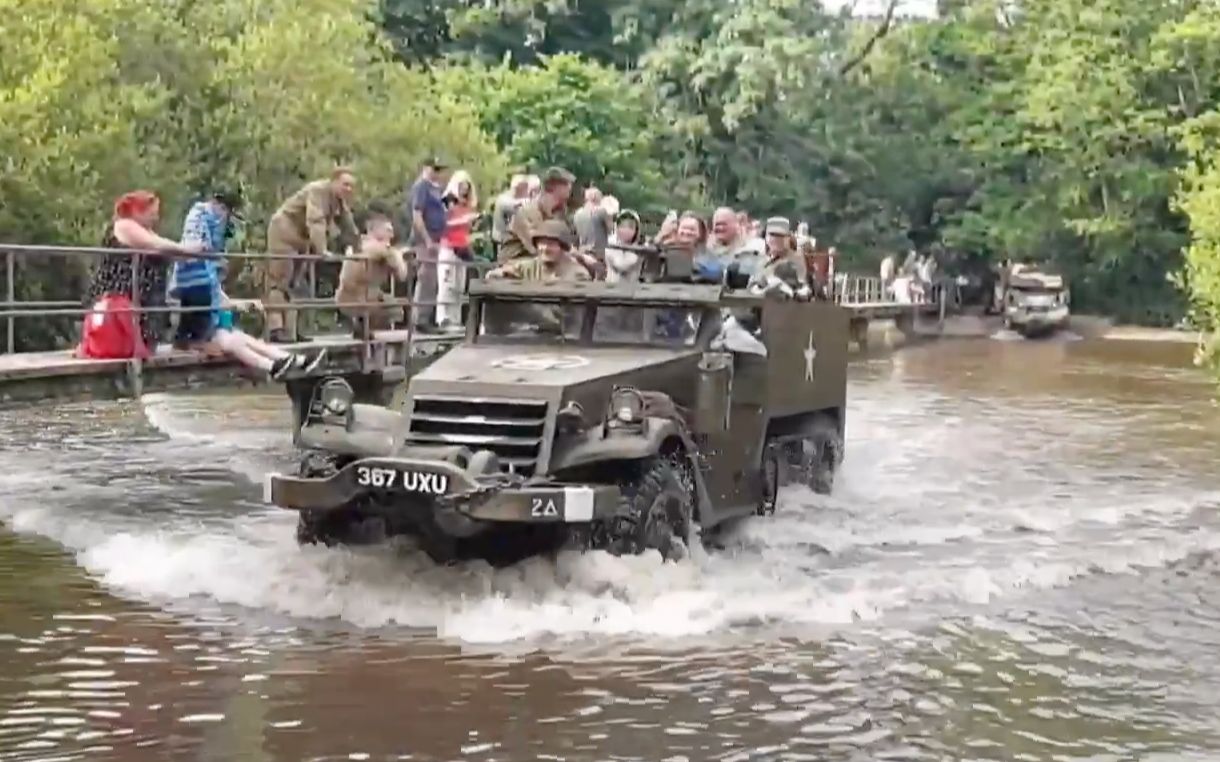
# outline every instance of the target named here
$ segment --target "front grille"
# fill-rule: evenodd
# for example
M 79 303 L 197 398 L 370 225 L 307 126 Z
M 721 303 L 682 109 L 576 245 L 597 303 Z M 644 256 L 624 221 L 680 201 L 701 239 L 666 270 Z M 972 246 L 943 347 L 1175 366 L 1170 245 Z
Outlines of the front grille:
M 528 476 L 534 473 L 540 454 L 547 417 L 547 403 L 543 401 L 467 398 L 428 395 L 415 397 L 406 440 L 408 444 L 429 445 L 462 445 L 473 451 L 488 450 L 496 453 L 504 470 Z

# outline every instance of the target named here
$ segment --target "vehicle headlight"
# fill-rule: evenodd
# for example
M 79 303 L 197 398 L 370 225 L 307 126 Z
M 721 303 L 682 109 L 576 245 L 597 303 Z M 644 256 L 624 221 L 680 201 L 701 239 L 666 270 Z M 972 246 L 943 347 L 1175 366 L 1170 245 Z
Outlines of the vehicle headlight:
M 322 416 L 345 417 L 351 408 L 354 397 L 354 393 L 350 385 L 344 380 L 340 378 L 331 378 L 322 382 L 317 392 L 317 406 Z
M 556 419 L 556 428 L 558 433 L 565 434 L 572 434 L 577 433 L 584 429 L 584 412 L 580 404 L 574 401 L 569 401 L 563 408 L 558 411 Z
M 644 414 L 644 398 L 637 390 L 630 388 L 619 388 L 612 392 L 610 398 L 610 417 L 624 423 L 637 423 L 643 420 Z

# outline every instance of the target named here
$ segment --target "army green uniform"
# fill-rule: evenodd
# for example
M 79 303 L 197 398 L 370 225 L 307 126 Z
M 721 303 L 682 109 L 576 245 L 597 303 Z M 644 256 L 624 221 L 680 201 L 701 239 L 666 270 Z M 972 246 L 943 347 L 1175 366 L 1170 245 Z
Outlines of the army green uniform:
M 359 236 L 352 214 L 346 203 L 336 196 L 329 180 L 319 180 L 307 184 L 284 202 L 270 220 L 268 228 L 268 252 L 272 254 L 311 254 L 319 257 L 330 249 L 329 241 L 335 239 L 356 242 Z M 264 304 L 268 307 L 266 311 L 267 329 L 273 332 L 284 332 L 290 340 L 298 337 L 296 310 L 281 308 L 292 301 L 292 289 L 304 276 L 309 264 L 304 260 L 272 259 L 265 264 L 263 275 Z
M 562 210 L 549 211 L 544 209 L 540 199 L 534 199 L 520 206 L 514 215 L 508 229 L 507 237 L 500 247 L 498 254 L 498 262 L 506 262 L 521 257 L 532 257 L 538 254 L 532 240 L 534 234 L 544 222 L 558 221 L 567 226 L 567 222 Z
M 792 234 L 789 220 L 784 217 L 771 217 L 766 222 L 764 233 L 768 240 L 768 245 L 760 267 L 756 270 L 750 280 L 750 287 L 759 286 L 765 287 L 770 279 L 777 278 L 784 281 L 793 289 L 807 288 L 809 284 L 807 263 L 802 255 L 794 249 L 794 238 Z M 771 250 L 770 239 L 775 234 L 786 238 L 785 251 L 777 254 Z M 791 268 L 792 272 L 784 274 L 790 277 L 780 277 L 779 270 Z M 791 276 L 795 276 L 796 282 L 790 282 Z
M 571 226 L 562 207 L 552 210 L 544 207 L 545 194 L 521 205 L 514 214 L 509 224 L 505 240 L 499 247 L 497 256 L 498 262 L 505 262 L 520 257 L 536 256 L 538 252 L 532 241 L 544 224 L 557 221 L 563 225 L 565 248 L 570 248 L 573 237 Z M 551 167 L 542 178 L 543 184 L 554 181 L 573 183 L 575 178 L 571 173 L 561 167 Z M 557 229 L 552 225 L 546 225 L 554 233 Z
M 806 285 L 808 281 L 808 270 L 804 258 L 796 253 L 791 252 L 779 257 L 768 258 L 755 273 L 751 280 L 754 284 L 765 285 L 771 277 L 777 277 L 777 269 L 786 264 L 791 265 L 794 269 L 798 280 L 798 284 L 789 284 L 795 287 Z
M 369 259 L 345 258 L 340 271 L 339 284 L 336 293 L 336 302 L 342 304 L 365 303 L 370 304 L 390 300 L 390 295 L 381 289 L 391 275 L 404 282 L 410 272 L 401 249 L 366 242 L 358 252 Z M 344 307 L 339 310 L 360 326 L 363 320 L 372 331 L 386 330 L 403 319 L 403 309 L 399 307 Z
M 497 277 L 520 280 L 569 281 L 586 281 L 592 279 L 587 267 L 566 255 L 551 267 L 540 256 L 520 257 L 504 263 L 489 273 L 489 277 Z
M 520 256 L 504 262 L 486 275 L 490 279 L 536 280 L 545 281 L 586 281 L 592 279 L 589 270 L 569 254 L 571 247 L 571 233 L 565 222 L 556 218 L 544 222 L 535 231 L 531 238 L 531 245 L 543 238 L 550 238 L 560 242 L 564 250 L 563 256 L 550 264 L 542 255 Z M 565 310 L 558 307 L 535 305 L 492 305 L 497 309 L 489 309 L 484 318 L 494 332 L 502 332 L 510 323 L 531 323 L 541 326 L 548 326 L 550 331 L 561 331 L 565 320 Z

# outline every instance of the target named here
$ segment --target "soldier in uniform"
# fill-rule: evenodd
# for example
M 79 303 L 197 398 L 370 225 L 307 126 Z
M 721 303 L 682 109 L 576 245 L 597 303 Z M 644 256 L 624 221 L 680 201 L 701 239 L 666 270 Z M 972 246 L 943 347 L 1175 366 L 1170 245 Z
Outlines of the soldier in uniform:
M 362 239 L 359 254 L 366 258 L 347 257 L 342 264 L 335 301 L 340 304 L 373 303 L 386 301 L 390 297 L 381 288 L 391 275 L 403 283 L 409 279 L 409 268 L 402 249 L 393 246 L 394 228 L 392 220 L 385 213 L 375 212 L 370 214 L 365 224 L 366 232 Z M 365 329 L 370 332 L 388 329 L 403 318 L 403 308 L 390 306 L 381 307 L 370 306 L 366 307 L 341 307 L 339 311 L 352 320 L 354 336 L 365 339 Z
M 533 231 L 530 242 L 537 255 L 532 257 L 517 257 L 486 273 L 488 279 L 560 280 L 579 281 L 589 280 L 591 276 L 586 267 L 572 256 L 571 232 L 566 223 L 558 219 L 542 221 Z
M 355 189 L 355 176 L 348 168 L 334 169 L 329 179 L 310 182 L 286 200 L 272 217 L 268 227 L 267 246 L 270 254 L 306 254 L 321 257 L 334 250 L 329 243 L 333 239 L 355 243 L 359 236 L 350 208 Z M 299 289 L 308 269 L 308 263 L 302 260 L 270 259 L 265 266 L 263 275 L 267 325 L 271 342 L 288 343 L 304 339 L 298 331 L 298 316 L 295 310 L 283 308 L 292 301 L 293 291 Z
M 793 295 L 809 295 L 808 272 L 804 259 L 795 249 L 789 219 L 782 217 L 772 217 L 767 220 L 765 227 L 766 259 L 750 279 L 750 288 L 769 291 L 775 288 L 791 291 Z
M 552 167 L 545 172 L 542 178 L 542 193 L 518 207 L 508 227 L 507 234 L 498 254 L 498 261 L 503 263 L 516 258 L 537 256 L 538 252 L 533 243 L 534 232 L 543 222 L 554 220 L 561 222 L 568 231 L 567 238 L 572 238 L 566 216 L 566 209 L 576 177 L 561 167 Z
M 486 279 L 572 281 L 588 281 L 591 277 L 587 267 L 573 257 L 571 232 L 566 223 L 558 219 L 550 219 L 538 225 L 530 239 L 531 246 L 538 252 L 536 256 L 513 258 L 487 273 Z M 533 324 L 540 332 L 557 334 L 565 330 L 564 326 L 579 321 L 579 312 L 556 307 L 533 305 L 488 305 L 484 319 L 491 333 L 503 333 L 515 324 Z

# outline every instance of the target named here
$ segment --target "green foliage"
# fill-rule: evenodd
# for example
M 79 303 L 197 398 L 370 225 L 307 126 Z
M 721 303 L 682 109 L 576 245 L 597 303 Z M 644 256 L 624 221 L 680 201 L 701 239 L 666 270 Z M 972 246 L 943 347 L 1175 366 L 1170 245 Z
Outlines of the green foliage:
M 36 3 L 0 0 L 0 37 L 6 41 L 0 65 L 0 152 L 6 165 L 0 176 L 0 241 L 98 245 L 115 197 L 134 188 L 149 188 L 162 196 L 165 233 L 176 234 L 187 203 L 216 184 L 242 184 L 246 190 L 249 245 L 256 250 L 263 243 L 266 220 L 284 196 L 339 164 L 351 164 L 359 175 L 362 197 L 398 200 L 424 156 L 437 151 L 451 156 L 487 187 L 501 182 L 506 164 L 467 106 L 437 89 L 429 75 L 396 63 L 364 0 L 224 0 L 210 4 L 181 0 L 48 0 Z M 66 271 L 59 260 L 22 262 L 19 298 L 78 298 L 85 272 L 78 262 Z
M 659 126 L 640 90 L 617 71 L 570 55 L 557 55 L 538 67 L 518 68 L 451 67 L 437 74 L 443 89 L 473 103 L 483 129 L 494 138 L 514 165 L 539 171 L 550 165 L 561 165 L 575 174 L 582 183 L 591 183 L 616 196 L 627 206 L 646 207 L 664 204 L 674 195 L 674 184 L 664 179 Z
M 397 199 L 405 185 L 413 181 L 420 161 L 428 154 L 440 152 L 470 171 L 483 187 L 499 182 L 504 172 L 503 160 L 479 129 L 472 110 L 437 89 L 428 75 L 391 62 L 388 47 L 362 18 L 363 0 L 228 0 L 248 6 L 238 14 L 248 20 L 234 36 L 217 39 L 213 46 L 216 62 L 209 85 L 218 96 L 206 119 L 207 134 L 214 136 L 212 177 L 238 178 L 247 186 L 254 219 L 265 220 L 282 198 L 305 181 L 323 175 L 336 165 L 350 165 L 359 177 L 364 198 Z M 306 58 L 300 54 L 304 49 L 320 53 Z
M 380 0 L 380 16 L 400 58 L 411 63 L 431 63 L 442 56 L 494 65 L 505 62 L 513 66 L 534 66 L 555 54 L 576 53 L 598 62 L 630 70 L 653 42 L 656 32 L 665 29 L 688 4 L 682 0 Z
M 0 0 L 7 51 L 0 69 L 0 148 L 8 159 L 0 181 L 0 238 L 95 244 L 109 215 L 109 201 L 123 191 L 146 186 L 162 195 L 170 232 L 189 198 L 216 183 L 240 183 L 246 188 L 253 239 L 281 199 L 301 184 L 345 163 L 356 168 L 365 198 L 398 197 L 425 155 L 439 151 L 452 157 L 486 186 L 501 182 L 506 163 L 465 104 L 438 89 L 428 74 L 396 64 L 361 0 L 230 0 L 209 4 L 86 0 L 70 3 L 53 0 L 31 6 L 16 0 Z
M 1220 109 L 1214 105 L 1220 88 L 1220 57 L 1216 43 L 1220 38 L 1220 9 L 1210 4 L 1201 4 L 1175 23 L 1164 26 L 1155 40 L 1153 64 L 1170 80 L 1169 87 L 1177 95 L 1176 113 L 1184 119 L 1174 132 L 1189 160 L 1182 172 L 1182 188 L 1176 204 L 1189 220 L 1190 238 L 1182 280 L 1190 295 L 1192 321 L 1201 328 L 1212 332 L 1213 340 L 1205 345 L 1201 357 L 1215 372 L 1220 373 L 1220 346 L 1214 338 L 1220 335 Z
M 125 77 L 122 33 L 128 22 L 140 23 L 143 7 L 128 9 L 122 0 L 89 0 L 89 13 L 78 12 L 80 3 L 56 0 L 30 4 L 15 0 L 0 0 L 0 35 L 6 42 L 0 65 L 0 152 L 5 165 L 0 177 L 0 230 L 5 240 L 46 242 L 54 240 L 100 242 L 106 202 L 124 190 L 147 185 L 155 178 L 170 176 L 184 168 L 169 155 L 147 157 L 142 141 L 145 133 L 165 126 L 170 93 L 160 82 Z

